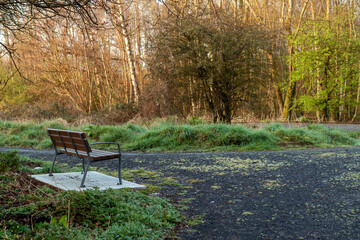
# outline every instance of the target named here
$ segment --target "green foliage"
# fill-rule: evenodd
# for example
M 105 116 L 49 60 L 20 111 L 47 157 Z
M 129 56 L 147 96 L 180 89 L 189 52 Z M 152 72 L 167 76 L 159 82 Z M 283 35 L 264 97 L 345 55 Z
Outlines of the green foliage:
M 7 152 L 0 152 L 0 173 L 2 173 L 10 171 L 16 171 L 19 169 L 20 165 L 19 155 L 17 155 L 17 151 L 9 151 Z
M 14 174 L 13 169 L 0 177 L 0 217 L 0 239 L 7 239 L 87 239 L 164 239 L 173 234 L 174 225 L 181 221 L 182 217 L 177 209 L 167 201 L 157 197 L 149 196 L 140 191 L 134 191 L 125 189 L 101 191 L 97 190 L 75 191 L 66 191 L 62 192 L 51 189 L 46 186 L 31 185 L 24 188 L 23 183 L 29 181 L 28 176 L 23 173 L 19 174 Z M 24 164 L 36 166 L 39 162 L 35 160 L 20 157 L 13 151 L 2 155 L 10 155 L 14 160 L 15 156 Z
M 29 104 L 32 100 L 32 96 L 35 96 L 29 90 L 29 86 L 23 78 L 22 78 L 16 73 L 13 77 L 9 77 L 14 74 L 5 66 L 2 64 L 0 64 L 0 89 L 4 87 L 4 83 L 8 80 L 5 88 L 1 91 L 0 100 L 0 109 L 12 107 L 20 105 L 24 105 Z
M 26 123 L 16 122 L 0 121 L 0 145 L 5 146 L 25 147 L 42 148 L 51 148 L 52 144 L 48 136 L 46 129 L 49 128 L 66 129 L 73 130 L 74 128 L 65 125 L 60 121 L 45 121 L 40 123 L 30 122 Z
M 214 124 L 196 124 L 192 125 L 184 124 L 177 124 L 169 122 L 162 122 L 147 128 L 132 124 L 127 124 L 119 126 L 86 125 L 77 127 L 72 127 L 60 125 L 57 127 L 79 131 L 85 131 L 90 141 L 119 142 L 122 150 L 135 151 L 168 151 L 172 152 L 181 151 L 250 151 L 273 150 L 279 149 L 282 146 L 292 145 L 311 146 L 352 146 L 357 144 L 358 135 L 352 132 L 344 131 L 336 129 L 329 129 L 321 125 L 311 125 L 307 128 L 285 128 L 281 123 L 274 123 L 267 125 L 261 129 L 253 129 L 240 125 Z M 24 123 L 4 122 L 0 121 L 0 145 L 7 146 L 23 147 L 46 148 L 52 148 L 52 144 L 46 132 L 46 128 L 50 126 L 54 122 L 45 122 L 37 124 L 33 123 Z M 106 145 L 96 147 L 107 149 L 116 146 Z
M 220 144 L 225 146 L 228 145 L 245 145 L 250 144 L 255 142 L 259 144 L 261 144 L 265 142 L 269 142 L 275 143 L 275 139 L 271 137 L 271 136 L 268 132 L 264 131 L 255 130 L 251 130 L 241 125 L 236 125 L 238 126 L 234 126 L 229 130 L 231 131 L 226 131 L 225 133 L 220 135 L 220 139 L 219 140 Z
M 132 141 L 133 138 L 138 134 L 142 133 L 146 130 L 140 126 L 139 126 L 132 124 L 124 124 L 126 125 L 118 126 L 104 126 L 98 125 L 94 126 L 92 125 L 88 125 L 84 127 L 80 127 L 80 131 L 85 131 L 87 134 L 87 136 L 96 141 L 113 142 L 125 142 Z
M 281 139 L 281 142 L 288 144 L 293 144 L 302 146 L 306 145 L 313 146 L 318 146 L 322 147 L 329 146 L 351 146 L 358 145 L 358 141 L 355 136 L 350 133 L 340 129 L 334 129 L 328 128 L 322 125 L 316 124 L 309 124 L 307 128 L 286 128 L 282 127 L 272 130 L 275 136 Z
M 191 117 L 188 119 L 188 123 L 191 125 L 203 124 L 203 121 L 201 120 L 197 117 Z
M 144 151 L 150 149 L 155 149 L 164 151 L 189 150 L 195 150 L 199 149 L 206 150 L 218 150 L 223 147 L 233 146 L 239 150 L 246 146 L 249 150 L 253 150 L 252 146 L 257 145 L 257 149 L 263 150 L 270 149 L 275 147 L 276 139 L 272 138 L 270 134 L 264 131 L 258 130 L 252 130 L 248 129 L 243 126 L 235 125 L 218 124 L 210 125 L 196 125 L 192 126 L 188 125 L 173 125 L 164 124 L 155 127 L 149 130 L 138 138 L 133 144 L 126 144 L 127 148 L 131 150 L 140 150 Z
M 296 46 L 294 52 L 291 56 L 291 60 L 295 70 L 291 72 L 292 81 L 301 82 L 304 92 L 298 96 L 297 104 L 299 109 L 307 113 L 316 112 L 325 120 L 329 119 L 330 114 L 336 115 L 339 114 L 339 107 L 345 104 L 343 96 L 348 96 L 347 103 L 352 106 L 356 103 L 356 96 L 350 92 L 357 92 L 359 70 L 360 56 L 359 52 L 360 42 L 356 37 L 356 33 L 348 26 L 348 20 L 346 16 L 335 17 L 332 21 L 306 21 L 295 38 L 290 37 L 290 42 Z
M 359 144 L 355 136 L 359 134 L 352 135 L 352 134 L 341 129 L 330 129 L 325 127 L 325 126 L 317 124 L 312 124 L 314 125 L 309 125 L 308 128 L 310 132 L 314 137 L 314 139 L 318 139 L 317 144 L 321 144 L 323 143 L 335 145 L 355 145 Z
M 30 228 L 21 224 L 16 221 L 12 220 L 7 220 L 3 225 L 3 233 L 0 233 L 0 236 L 4 239 L 20 239 L 21 236 L 27 234 L 31 233 L 31 232 Z M 7 238 L 4 237 L 7 236 Z
M 279 137 L 281 139 L 285 142 L 297 144 L 312 144 L 314 139 L 309 137 L 308 133 L 305 129 L 301 128 L 292 128 L 290 129 L 282 128 L 274 132 L 275 136 Z
M 273 123 L 269 124 L 264 127 L 263 126 L 263 130 L 271 132 L 275 132 L 276 131 L 284 128 L 284 126 L 282 124 L 278 123 Z
M 90 235 L 95 239 L 116 239 L 120 237 L 122 239 L 162 239 L 169 234 L 175 223 L 181 222 L 181 216 L 177 210 L 168 202 L 159 198 L 147 196 L 141 193 L 136 192 L 113 190 L 102 191 L 96 190 L 89 190 L 84 192 L 72 191 L 62 192 L 56 195 L 54 199 L 43 199 L 36 203 L 15 208 L 10 211 L 3 211 L 5 219 L 8 214 L 14 216 L 18 215 L 22 216 L 27 215 L 35 216 L 41 214 L 45 218 L 50 219 L 43 222 L 38 222 L 33 226 L 34 231 L 30 230 L 31 226 L 27 225 L 20 225 L 14 222 L 8 223 L 2 226 L 8 230 L 17 229 L 12 234 L 27 234 L 26 239 L 37 238 L 46 239 L 72 239 L 74 236 L 76 240 L 86 236 L 86 240 Z M 43 207 L 47 208 L 46 212 L 40 213 Z M 0 237 L 4 237 L 4 233 L 0 233 Z M 51 204 L 47 203 L 50 200 Z
M 300 122 L 305 122 L 303 123 L 308 122 L 309 122 L 309 118 L 308 120 L 307 118 L 303 116 L 300 118 Z
M 124 236 L 130 236 L 135 238 L 142 237 L 149 238 L 146 236 L 160 237 L 164 233 L 157 231 L 172 227 L 172 223 L 180 221 L 180 216 L 174 208 L 167 202 L 159 198 L 149 197 L 139 193 L 108 190 L 107 192 L 95 191 L 85 191 L 81 193 L 74 191 L 65 192 L 56 196 L 56 200 L 58 204 L 55 210 L 55 215 L 62 216 L 68 212 L 71 217 L 71 222 L 87 225 L 96 222 L 97 226 L 106 228 L 110 226 Z M 69 205 L 71 206 L 69 213 Z M 110 234 L 107 231 L 106 235 Z
M 91 137 L 95 139 L 99 138 L 99 137 L 102 132 L 100 130 L 100 125 L 92 126 L 94 125 L 89 125 L 82 129 L 87 133 L 88 137 Z

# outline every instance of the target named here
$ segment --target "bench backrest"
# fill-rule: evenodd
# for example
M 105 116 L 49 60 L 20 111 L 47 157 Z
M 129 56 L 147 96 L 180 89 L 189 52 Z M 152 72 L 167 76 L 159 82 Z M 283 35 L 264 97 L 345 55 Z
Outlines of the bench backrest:
M 57 147 L 63 148 L 66 152 L 67 150 L 68 149 L 72 149 L 76 151 L 81 151 L 90 152 L 92 151 L 87 140 L 84 132 L 71 131 L 55 129 L 49 129 L 51 128 L 47 129 L 49 135 L 56 150 L 57 152 Z

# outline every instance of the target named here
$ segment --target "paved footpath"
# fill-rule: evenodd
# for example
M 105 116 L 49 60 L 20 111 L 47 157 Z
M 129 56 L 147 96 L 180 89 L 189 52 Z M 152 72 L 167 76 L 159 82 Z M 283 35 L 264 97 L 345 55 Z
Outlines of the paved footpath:
M 238 153 L 171 153 L 163 154 L 123 153 L 124 167 L 131 169 L 143 169 L 159 173 L 163 178 L 167 177 L 180 184 L 163 184 L 160 194 L 173 199 L 191 200 L 186 214 L 193 217 L 199 224 L 188 228 L 182 229 L 179 235 L 183 239 L 316 239 L 360 239 L 360 148 L 338 148 L 334 149 L 280 151 L 268 152 Z M 53 151 L 44 151 L 25 149 L 19 149 L 20 154 L 40 158 L 51 161 L 53 156 Z M 156 176 L 151 174 L 139 180 L 143 183 L 157 184 Z M 98 164 L 109 169 L 116 169 L 116 162 L 106 161 Z M 0 152 L 8 149 L 0 148 Z M 69 159 L 63 158 L 64 163 Z

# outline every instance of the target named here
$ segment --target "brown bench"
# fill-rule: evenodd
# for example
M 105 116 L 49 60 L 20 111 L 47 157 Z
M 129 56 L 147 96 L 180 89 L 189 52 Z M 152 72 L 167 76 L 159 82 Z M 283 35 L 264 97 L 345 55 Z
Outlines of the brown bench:
M 91 162 L 95 162 L 105 160 L 115 159 L 117 158 L 119 162 L 118 169 L 118 176 L 119 180 L 118 185 L 122 185 L 121 174 L 121 159 L 120 144 L 113 142 L 101 142 L 89 144 L 87 140 L 84 132 L 71 131 L 55 129 L 47 129 L 49 135 L 55 149 L 55 157 L 52 164 L 49 176 L 54 176 L 52 174 L 56 159 L 58 155 L 65 154 L 68 156 L 76 156 L 82 160 L 83 176 L 82 181 L 80 187 L 85 187 L 84 183 L 89 166 Z M 118 147 L 118 152 L 112 152 L 94 149 L 89 146 L 93 145 L 97 145 L 98 144 L 116 144 Z M 85 160 L 83 159 L 88 159 L 86 169 L 85 166 Z

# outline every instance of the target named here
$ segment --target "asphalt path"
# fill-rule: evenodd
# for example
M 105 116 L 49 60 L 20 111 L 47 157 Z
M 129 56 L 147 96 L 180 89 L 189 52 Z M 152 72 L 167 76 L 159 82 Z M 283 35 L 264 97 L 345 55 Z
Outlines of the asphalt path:
M 360 148 L 333 148 L 333 149 L 256 152 L 242 153 L 238 152 L 216 153 L 123 153 L 124 169 L 142 169 L 160 173 L 163 178 L 173 179 L 176 184 L 161 184 L 159 194 L 177 201 L 188 200 L 188 208 L 185 212 L 186 216 L 199 224 L 180 229 L 179 235 L 180 239 L 360 239 Z M 51 161 L 54 155 L 53 151 L 45 150 L 19 149 L 20 154 Z M 110 170 L 116 170 L 116 162 L 106 161 L 97 163 L 96 167 L 104 167 Z M 148 176 L 139 179 L 139 183 L 156 184 L 161 183 Z M 78 164 L 75 159 L 61 158 L 60 161 L 74 165 Z M 0 151 L 7 151 L 9 148 L 0 148 Z

